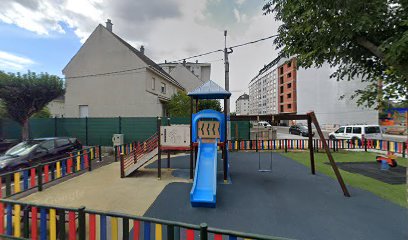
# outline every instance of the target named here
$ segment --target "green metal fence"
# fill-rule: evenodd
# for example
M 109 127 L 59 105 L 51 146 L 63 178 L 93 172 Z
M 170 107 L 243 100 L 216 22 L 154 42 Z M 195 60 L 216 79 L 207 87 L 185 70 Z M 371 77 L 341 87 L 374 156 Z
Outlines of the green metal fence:
M 117 117 L 115 118 L 58 118 L 36 119 L 30 119 L 29 123 L 30 129 L 29 134 L 30 138 L 53 137 L 63 136 L 76 137 L 85 145 L 97 145 L 108 146 L 112 145 L 111 139 L 113 134 L 117 133 L 121 133 L 125 135 L 125 143 L 137 141 L 144 141 L 156 132 L 157 117 Z M 9 119 L 0 119 L 0 138 L 11 139 L 21 139 L 21 128 L 19 124 Z M 233 121 L 231 124 L 231 136 L 233 140 L 240 139 L 249 139 L 249 132 L 250 124 L 246 121 Z M 162 125 L 175 124 L 190 124 L 190 117 L 175 117 L 173 118 L 162 118 Z

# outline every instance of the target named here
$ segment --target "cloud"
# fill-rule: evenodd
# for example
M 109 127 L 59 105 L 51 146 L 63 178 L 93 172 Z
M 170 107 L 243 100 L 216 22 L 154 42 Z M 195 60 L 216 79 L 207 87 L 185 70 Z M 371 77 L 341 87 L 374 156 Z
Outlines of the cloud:
M 62 22 L 72 29 L 83 43 L 99 23 L 104 23 L 108 17 L 114 24 L 113 31 L 137 48 L 144 44 L 146 55 L 157 62 L 175 60 L 210 51 L 224 48 L 224 29 L 228 30 L 227 42 L 229 46 L 262 38 L 276 33 L 277 25 L 271 16 L 263 16 L 261 10 L 264 0 L 250 1 L 238 0 L 234 1 L 202 0 L 189 1 L 185 0 L 123 0 L 119 1 L 96 0 L 10 0 L 3 4 L 0 13 L 0 21 L 16 25 L 45 37 L 65 33 L 60 24 Z M 230 56 L 231 68 L 230 67 L 231 90 L 234 90 L 231 104 L 233 107 L 236 98 L 247 89 L 248 83 L 264 65 L 276 57 L 276 53 L 271 39 L 263 42 L 236 49 Z M 219 84 L 224 87 L 224 74 L 223 53 L 221 52 L 188 61 L 211 62 L 212 66 L 211 78 Z
M 33 65 L 35 62 L 32 60 L 28 58 L 20 56 L 10 53 L 4 51 L 0 51 L 0 70 L 11 71 L 16 71 L 27 70 L 29 66 Z

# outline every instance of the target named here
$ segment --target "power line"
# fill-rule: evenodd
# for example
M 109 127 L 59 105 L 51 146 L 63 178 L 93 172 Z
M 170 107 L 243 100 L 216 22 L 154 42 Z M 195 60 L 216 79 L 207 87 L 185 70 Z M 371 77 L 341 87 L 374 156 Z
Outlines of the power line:
M 145 69 L 146 67 L 138 67 L 140 68 L 135 68 L 117 71 L 108 72 L 102 73 L 92 74 L 69 77 L 64 78 L 66 79 L 72 79 L 88 77 L 102 76 L 116 74 L 134 71 Z M 219 52 L 223 52 L 222 48 L 221 49 L 215 50 L 200 54 L 180 59 L 181 60 L 171 61 L 166 63 L 173 63 L 183 61 L 189 59 L 195 58 L 208 55 Z M 228 48 L 230 49 L 239 47 L 256 43 L 262 41 L 270 39 L 277 36 L 278 35 L 272 35 L 267 37 L 248 42 L 240 44 L 230 47 Z M 147 68 L 152 66 L 148 65 Z
M 236 45 L 231 47 L 226 47 L 229 49 L 237 48 L 240 47 L 248 45 L 253 44 L 270 39 L 278 36 L 278 34 L 274 34 L 276 35 L 273 35 L 263 38 L 248 42 Z M 186 60 L 203 56 L 211 54 L 218 52 L 222 52 L 225 50 L 219 49 L 217 50 L 215 50 L 201 54 L 196 55 L 188 57 L 173 61 L 169 61 L 168 63 L 172 63 L 179 62 Z
M 278 34 L 274 34 L 276 35 L 271 35 L 271 36 L 256 40 L 241 44 L 236 45 L 231 47 L 228 47 L 231 49 L 247 45 L 256 43 L 262 41 L 270 39 L 278 36 Z
M 96 74 L 83 75 L 79 76 L 69 77 L 64 78 L 66 79 L 71 79 L 80 78 L 89 77 L 98 76 L 109 75 L 128 72 L 144 69 L 151 66 L 149 65 L 146 67 L 141 67 L 137 68 L 129 69 L 118 71 L 108 72 Z

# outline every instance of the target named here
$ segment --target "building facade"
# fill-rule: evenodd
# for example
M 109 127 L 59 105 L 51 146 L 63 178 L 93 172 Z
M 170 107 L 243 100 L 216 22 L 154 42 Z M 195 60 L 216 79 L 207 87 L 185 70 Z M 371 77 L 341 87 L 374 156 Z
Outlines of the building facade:
M 278 101 L 279 113 L 297 113 L 297 94 L 296 87 L 297 79 L 296 62 L 294 58 L 284 63 L 278 64 L 277 73 L 278 71 Z
M 349 97 L 354 94 L 356 90 L 365 88 L 368 85 L 360 79 L 355 79 L 352 81 L 338 81 L 329 77 L 337 70 L 328 64 L 324 64 L 318 68 L 297 68 L 296 63 L 296 58 L 277 58 L 263 68 L 255 78 L 251 80 L 249 86 L 250 114 L 254 115 L 284 113 L 292 113 L 303 114 L 311 111 L 315 112 L 320 124 L 324 125 L 367 124 L 378 124 L 378 111 L 373 108 L 367 108 L 358 106 L 356 102 Z
M 210 80 L 211 70 L 211 64 L 209 63 L 199 63 L 198 61 L 194 62 L 185 62 L 181 63 L 171 63 L 167 62 L 159 64 L 161 68 L 169 74 L 181 65 L 185 67 L 188 70 L 200 80 L 202 84 Z
M 65 112 L 64 108 L 65 102 L 65 98 L 66 97 L 62 96 L 51 101 L 47 106 L 51 115 L 51 117 L 55 117 L 59 118 L 64 117 Z
M 165 63 L 159 64 L 162 68 L 165 71 L 178 82 L 184 87 L 187 92 L 192 91 L 202 85 L 206 82 L 210 80 L 211 64 L 207 63 L 200 63 Z
M 166 116 L 165 103 L 170 100 L 171 96 L 184 88 L 164 70 L 145 55 L 143 45 L 139 51 L 112 32 L 112 24 L 108 21 L 106 27 L 98 25 L 80 49 L 62 71 L 66 78 L 65 111 L 64 117 L 119 117 Z
M 249 115 L 249 95 L 245 93 L 239 97 L 236 101 L 236 115 Z
M 273 63 L 272 66 L 268 65 L 261 69 L 259 73 L 256 77 L 252 79 L 249 85 L 249 114 L 252 115 L 278 114 L 277 87 L 277 72 L 276 68 Z

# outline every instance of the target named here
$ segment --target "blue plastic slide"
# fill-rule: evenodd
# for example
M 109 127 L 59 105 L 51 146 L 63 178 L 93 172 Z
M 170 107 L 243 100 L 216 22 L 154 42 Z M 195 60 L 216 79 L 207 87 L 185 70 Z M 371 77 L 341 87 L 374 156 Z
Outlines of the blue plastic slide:
M 216 141 L 209 143 L 203 143 L 199 138 L 198 145 L 198 151 L 196 168 L 194 181 L 190 195 L 190 202 L 193 207 L 210 207 L 214 208 L 216 204 L 216 195 L 217 173 L 217 143 Z

